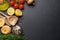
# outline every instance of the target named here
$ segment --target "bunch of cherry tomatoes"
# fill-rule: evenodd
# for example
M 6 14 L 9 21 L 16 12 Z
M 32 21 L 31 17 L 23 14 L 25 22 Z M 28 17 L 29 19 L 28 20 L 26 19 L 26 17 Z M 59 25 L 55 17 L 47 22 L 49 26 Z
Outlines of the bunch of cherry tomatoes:
M 24 5 L 25 1 L 23 0 L 10 0 L 10 5 L 14 7 L 15 9 L 19 9 L 18 8 L 22 10 L 24 9 Z

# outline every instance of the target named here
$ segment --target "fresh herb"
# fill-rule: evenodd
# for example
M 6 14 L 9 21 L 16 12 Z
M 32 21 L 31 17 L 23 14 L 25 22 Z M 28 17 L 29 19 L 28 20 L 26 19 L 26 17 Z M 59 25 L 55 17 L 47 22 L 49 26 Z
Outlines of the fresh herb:
M 0 40 L 27 40 L 25 36 L 24 35 L 24 34 L 17 35 L 11 34 L 6 35 L 0 34 Z

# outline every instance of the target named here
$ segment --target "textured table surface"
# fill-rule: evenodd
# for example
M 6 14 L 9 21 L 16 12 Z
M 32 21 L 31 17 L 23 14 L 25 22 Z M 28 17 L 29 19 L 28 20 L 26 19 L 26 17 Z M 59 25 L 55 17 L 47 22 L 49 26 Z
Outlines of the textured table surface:
M 23 22 L 24 20 L 23 29 L 25 34 L 28 39 L 29 40 L 60 40 L 60 0 L 35 0 L 35 6 L 34 7 L 30 6 L 28 6 L 25 2 L 25 9 L 23 11 Z
M 28 40 L 60 40 L 60 0 L 35 0 L 36 4 L 34 8 L 33 7 L 29 7 L 26 3 L 25 6 L 25 8 L 23 12 L 25 13 L 23 13 L 24 17 L 23 15 L 24 20 L 23 18 L 24 21 L 24 24 L 23 25 L 24 31 L 26 35 L 28 38 Z

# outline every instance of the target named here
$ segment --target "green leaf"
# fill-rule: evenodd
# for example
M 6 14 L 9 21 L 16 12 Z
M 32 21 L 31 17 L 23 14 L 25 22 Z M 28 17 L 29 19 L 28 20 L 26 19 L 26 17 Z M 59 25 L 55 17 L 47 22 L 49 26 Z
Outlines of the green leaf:
M 0 40 L 27 40 L 24 34 L 18 35 L 10 34 L 6 35 L 0 34 Z

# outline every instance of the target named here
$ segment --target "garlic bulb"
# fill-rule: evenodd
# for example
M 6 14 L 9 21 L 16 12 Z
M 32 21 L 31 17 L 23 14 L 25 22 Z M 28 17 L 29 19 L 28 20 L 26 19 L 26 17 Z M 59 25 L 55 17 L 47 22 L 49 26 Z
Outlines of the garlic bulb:
M 17 25 L 13 27 L 12 32 L 17 35 L 21 34 L 21 27 Z

